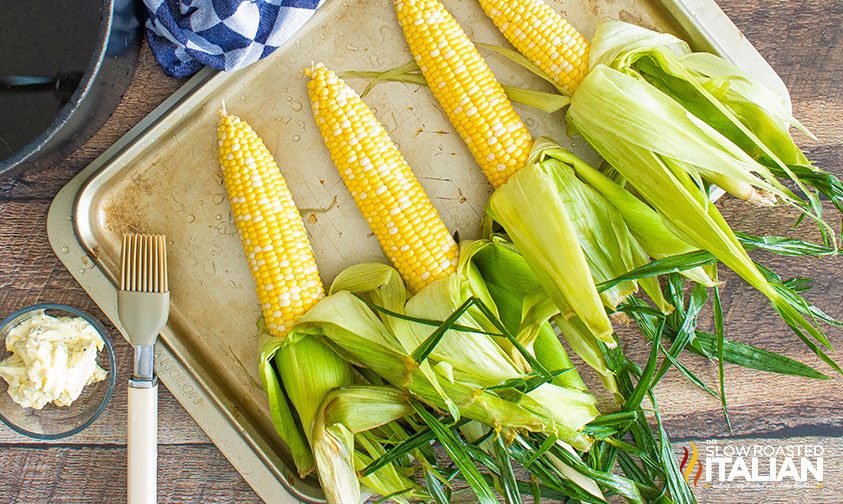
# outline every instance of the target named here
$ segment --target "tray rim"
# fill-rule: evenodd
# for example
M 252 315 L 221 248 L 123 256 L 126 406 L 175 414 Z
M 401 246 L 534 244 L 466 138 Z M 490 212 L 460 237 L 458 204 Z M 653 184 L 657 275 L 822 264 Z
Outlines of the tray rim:
M 80 208 L 90 196 L 88 190 L 139 143 L 159 128 L 166 129 L 168 120 L 192 113 L 191 98 L 224 84 L 231 75 L 207 67 L 202 69 L 75 176 L 57 193 L 50 207 L 47 222 L 48 239 L 57 256 L 74 278 L 125 338 L 117 317 L 115 281 L 99 265 L 95 252 L 87 247 L 90 230 L 82 227 L 78 217 Z M 164 336 L 156 347 L 157 364 L 162 371 L 160 378 L 185 409 L 261 498 L 267 502 L 325 502 L 297 489 L 281 471 L 277 457 L 270 456 L 260 440 L 246 435 L 234 417 L 215 394 L 191 372 L 190 367 Z M 688 34 L 697 48 L 713 52 L 731 60 L 765 80 L 768 85 L 787 96 L 787 88 L 776 72 L 713 0 L 651 0 L 666 10 L 676 25 Z

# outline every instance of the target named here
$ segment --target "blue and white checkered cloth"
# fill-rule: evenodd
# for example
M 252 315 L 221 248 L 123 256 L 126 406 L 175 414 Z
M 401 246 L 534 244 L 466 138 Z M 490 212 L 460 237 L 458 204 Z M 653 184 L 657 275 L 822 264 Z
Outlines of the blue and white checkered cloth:
M 150 46 L 157 60 L 168 75 L 179 78 L 188 77 L 206 65 L 222 70 L 233 71 L 244 67 L 270 54 L 292 36 L 312 15 L 323 0 L 144 0 L 150 17 L 146 24 Z

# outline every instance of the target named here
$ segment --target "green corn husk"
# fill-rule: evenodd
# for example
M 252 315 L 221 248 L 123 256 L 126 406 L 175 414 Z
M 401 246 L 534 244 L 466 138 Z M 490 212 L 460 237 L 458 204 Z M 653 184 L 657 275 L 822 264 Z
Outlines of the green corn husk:
M 628 74 L 640 76 L 664 92 L 740 146 L 755 159 L 763 159 L 769 150 L 776 158 L 765 160 L 776 164 L 780 161 L 788 165 L 808 165 L 808 160 L 796 145 L 789 133 L 789 127 L 794 126 L 812 139 L 817 140 L 792 114 L 792 106 L 788 97 L 771 90 L 729 61 L 710 53 L 693 53 L 685 42 L 669 34 L 659 33 L 634 25 L 618 21 L 608 20 L 600 23 L 592 43 L 590 66 L 606 65 Z
M 579 316 L 598 339 L 609 342 L 613 330 L 599 294 L 594 286 L 588 259 L 579 241 L 578 231 L 568 209 L 571 199 L 564 197 L 556 176 L 563 177 L 567 174 L 556 164 L 543 164 L 535 163 L 520 170 L 505 184 L 493 193 L 489 203 L 489 213 L 494 220 L 501 224 L 519 251 L 525 258 L 536 276 L 562 313 L 563 317 Z M 609 229 L 616 223 L 606 220 L 604 228 Z M 588 209 L 574 207 L 578 213 L 587 213 Z
M 340 76 L 344 79 L 358 78 L 368 80 L 369 84 L 361 95 L 365 96 L 373 87 L 383 82 L 397 82 L 424 86 L 428 85 L 416 62 L 412 61 L 404 65 L 385 71 L 353 71 L 343 72 Z M 564 95 L 502 84 L 503 88 L 509 99 L 515 102 L 541 110 L 548 113 L 555 113 L 565 108 L 570 102 L 569 98 Z
M 259 357 L 259 371 L 263 387 L 268 397 L 271 416 L 277 432 L 288 446 L 299 475 L 304 477 L 316 469 L 309 443 L 310 430 L 302 427 L 311 425 L 319 404 L 313 400 L 312 391 L 317 390 L 323 395 L 334 388 L 352 383 L 351 366 L 323 344 L 313 339 L 292 342 L 272 337 L 266 329 L 261 319 L 258 327 L 261 338 L 261 349 Z M 300 414 L 309 420 L 300 420 Z M 299 380 L 304 375 L 307 381 Z
M 333 503 L 358 504 L 362 501 L 357 472 L 363 469 L 373 459 L 385 453 L 378 443 L 367 443 L 369 457 L 364 459 L 359 453 L 355 453 L 355 444 L 360 445 L 366 438 L 360 435 L 412 414 L 413 410 L 408 403 L 406 394 L 392 387 L 384 386 L 356 386 L 336 389 L 327 394 L 318 411 L 313 430 L 313 450 L 322 482 L 332 482 L 322 485 L 327 501 Z M 408 492 L 392 498 L 399 502 L 407 502 L 409 498 L 420 497 L 415 490 L 417 485 L 409 478 L 399 473 L 392 465 L 387 465 L 387 472 L 382 469 L 372 475 L 360 478 L 360 484 L 384 496 L 404 489 Z
M 620 212 L 628 228 L 649 257 L 657 259 L 693 252 L 698 249 L 679 238 L 667 228 L 658 213 L 622 186 L 590 165 L 549 139 L 543 137 L 536 140 L 534 150 L 541 152 L 541 156 L 554 158 L 572 167 L 579 178 L 601 194 L 612 206 Z M 696 282 L 712 288 L 716 283 L 703 268 L 699 267 L 681 273 Z
M 551 140 L 540 137 L 536 142 L 529 163 L 491 196 L 489 215 L 500 223 L 528 264 L 544 290 L 550 294 L 561 316 L 547 310 L 547 297 L 539 294 L 534 305 L 524 306 L 524 310 L 544 311 L 539 320 L 553 317 L 563 334 L 577 353 L 598 372 L 607 389 L 617 396 L 617 387 L 612 373 L 606 365 L 601 344 L 611 347 L 615 344 L 610 332 L 601 332 L 594 322 L 608 316 L 602 306 L 596 304 L 589 286 L 617 273 L 629 271 L 649 262 L 651 257 L 666 257 L 698 250 L 668 228 L 658 213 L 630 192 Z M 665 298 L 656 278 L 642 278 L 637 281 L 612 283 L 611 287 L 600 291 L 601 304 L 613 309 L 640 285 L 662 311 L 667 313 L 673 308 Z M 716 284 L 703 268 L 693 268 L 683 273 L 699 283 L 710 287 Z M 518 329 L 528 345 L 540 326 L 534 325 Z M 590 324 L 582 313 L 594 316 Z M 524 291 L 518 297 L 528 299 Z M 577 311 L 574 306 L 587 307 Z
M 358 481 L 355 474 L 352 482 L 348 481 L 342 467 L 326 465 L 325 454 L 318 451 L 324 444 L 326 435 L 323 431 L 325 422 L 339 423 L 340 420 L 325 419 L 325 402 L 313 399 L 321 397 L 330 398 L 332 393 L 354 383 L 350 364 L 318 339 L 299 333 L 289 333 L 286 340 L 272 337 L 260 323 L 259 328 L 262 338 L 259 367 L 264 388 L 267 392 L 273 423 L 279 435 L 288 446 L 300 476 L 304 477 L 317 469 L 321 480 L 331 482 L 322 486 L 327 494 L 347 495 L 360 492 L 360 483 L 379 494 L 386 495 L 409 489 L 408 495 L 422 495 L 420 488 L 411 480 L 401 475 L 393 464 L 387 465 L 371 475 Z M 358 447 L 366 447 L 373 458 L 385 450 L 365 431 L 354 438 Z M 365 466 L 365 453 L 358 453 L 350 459 L 354 464 Z M 405 498 L 396 497 L 397 502 L 408 502 Z M 370 422 L 380 417 L 370 415 Z M 372 424 L 368 430 L 382 424 Z
M 414 397 L 437 409 L 449 411 L 455 419 L 470 418 L 497 429 L 503 427 L 550 434 L 569 447 L 586 450 L 591 440 L 578 431 L 597 416 L 594 398 L 588 393 L 546 319 L 552 314 L 544 312 L 517 314 L 529 304 L 517 290 L 508 289 L 503 307 L 516 314 L 508 323 L 522 335 L 522 326 L 539 326 L 538 334 L 529 337 L 531 352 L 540 347 L 543 359 L 515 358 L 525 347 L 502 336 L 497 305 L 485 278 L 473 260 L 494 245 L 489 241 L 464 242 L 457 274 L 436 282 L 410 299 L 395 269 L 384 265 L 357 265 L 341 273 L 332 286 L 329 296 L 308 312 L 290 332 L 286 342 L 266 338 L 262 347 L 262 367 L 278 432 L 291 426 L 312 448 L 320 478 L 330 502 L 350 502 L 359 495 L 361 485 L 381 495 L 400 493 L 399 500 L 423 494 L 393 462 L 364 477 L 356 474 L 385 452 L 371 429 L 386 428 L 404 432 L 394 421 L 410 413 L 405 398 Z M 329 356 L 374 372 L 393 386 L 346 386 L 328 391 L 320 409 L 312 412 L 292 398 L 302 396 L 291 373 L 319 373 L 309 360 L 310 369 L 297 359 L 296 350 L 319 357 L 323 349 Z M 487 311 L 472 307 L 456 320 L 457 327 L 446 332 L 421 362 L 415 357 L 437 328 L 420 320 L 447 320 L 468 298 L 481 300 Z M 531 366 L 532 362 L 551 365 L 556 374 L 543 380 Z M 588 478 L 571 476 L 579 486 L 599 497 L 600 491 Z M 306 421 L 312 417 L 313 430 L 303 437 L 297 418 Z M 523 269 L 528 267 L 515 252 L 509 263 Z M 355 403 L 366 410 L 358 416 Z M 489 278 L 506 281 L 489 271 Z M 533 280 L 532 291 L 539 285 Z
M 701 185 L 702 178 L 713 182 L 737 197 L 762 204 L 771 203 L 776 196 L 786 201 L 795 201 L 795 196 L 778 182 L 765 166 L 761 165 L 723 135 L 689 112 L 679 104 L 647 82 L 601 65 L 592 70 L 582 82 L 587 85 L 585 93 L 576 92 L 568 112 L 569 123 L 577 130 L 584 114 L 590 116 L 592 120 L 611 121 L 608 127 L 619 132 L 618 142 L 634 144 L 672 160 Z M 599 93 L 602 104 L 612 103 L 607 109 L 596 109 L 593 97 Z M 624 168 L 610 161 L 614 168 L 625 175 Z M 597 117 L 596 110 L 601 110 L 601 115 Z
M 834 232 L 822 222 L 822 213 L 813 186 L 834 201 L 839 197 L 839 183 L 824 184 L 831 175 L 812 166 L 790 136 L 789 127 L 794 126 L 813 139 L 813 135 L 793 117 L 790 99 L 768 88 L 730 62 L 709 53 L 693 53 L 686 43 L 675 37 L 618 21 L 608 20 L 600 23 L 592 42 L 590 65 L 592 71 L 604 65 L 651 86 L 650 96 L 635 92 L 617 105 L 629 107 L 628 114 L 635 117 L 635 126 L 647 134 L 638 143 L 661 154 L 681 161 L 680 166 L 693 176 L 700 176 L 740 198 L 760 204 L 773 204 L 777 198 L 787 203 L 798 205 L 832 237 Z M 776 176 L 794 181 L 809 201 L 805 203 L 782 185 Z M 689 147 L 683 144 L 689 134 L 697 137 Z M 603 119 L 611 116 L 601 110 Z
M 697 81 L 718 101 L 728 109 L 751 131 L 757 136 L 778 160 L 788 165 L 810 165 L 809 161 L 790 135 L 789 128 L 793 126 L 813 140 L 818 139 L 792 115 L 792 107 L 790 100 L 760 84 L 747 73 L 724 59 L 708 53 L 686 53 L 681 61 Z M 771 168 L 779 163 L 775 160 L 766 156 L 765 150 L 745 139 L 738 144 L 752 156 Z M 710 124 L 731 138 L 737 128 L 728 128 L 728 120 L 723 126 L 711 120 Z
M 462 382 L 471 386 L 488 387 L 497 386 L 506 381 L 525 377 L 526 371 L 501 349 L 489 334 L 499 334 L 498 329 L 479 311 L 469 310 L 456 322 L 464 327 L 473 328 L 474 332 L 449 330 L 426 359 L 436 372 L 442 388 L 447 394 L 447 387 L 441 380 L 453 384 Z M 461 246 L 460 263 L 457 274 L 433 283 L 408 301 L 402 313 L 409 317 L 445 320 L 470 296 L 485 298 L 483 280 L 471 264 L 472 257 L 487 244 L 475 242 L 464 242 Z M 596 413 L 591 396 L 550 384 L 544 384 L 517 399 L 519 405 L 564 425 L 573 426 L 575 430 L 588 421 L 589 416 Z M 369 295 L 373 291 L 383 300 L 384 292 L 395 292 L 398 280 L 394 275 L 379 289 L 364 291 L 359 289 L 372 289 L 371 284 L 359 283 L 353 272 L 338 276 L 332 287 L 332 297 L 346 291 Z M 410 322 L 412 335 L 420 346 L 434 331 L 435 327 Z M 381 265 L 365 265 L 348 268 L 352 272 L 360 267 L 369 273 L 374 269 L 392 268 Z M 558 407 L 544 399 L 548 394 L 557 397 Z M 395 384 L 390 378 L 379 372 L 377 373 Z M 487 296 L 485 304 L 494 303 Z M 461 409 L 457 415 L 466 414 Z M 380 319 L 394 318 L 385 316 Z
M 312 426 L 314 418 L 319 407 L 319 401 L 313 399 L 323 397 L 330 391 L 340 386 L 353 384 L 351 366 L 323 344 L 314 338 L 303 338 L 296 342 L 283 346 L 275 355 L 274 360 L 283 386 L 298 415 L 301 426 Z M 304 428 L 304 435 L 311 442 L 310 429 Z
M 319 474 L 331 502 L 350 502 L 359 495 L 360 484 L 382 495 L 405 491 L 409 494 L 420 495 L 399 467 L 389 464 L 358 480 L 357 472 L 384 453 L 371 430 L 397 425 L 392 422 L 411 413 L 406 399 L 413 397 L 436 409 L 452 412 L 455 419 L 469 418 L 496 429 L 505 428 L 550 434 L 569 449 L 587 450 L 591 440 L 579 431 L 598 415 L 593 399 L 574 370 L 542 379 L 529 364 L 540 362 L 566 366 L 552 369 L 566 371 L 571 365 L 542 312 L 531 316 L 545 318 L 541 323 L 527 316 L 510 318 L 510 326 L 534 325 L 547 327 L 531 340 L 546 354 L 544 359 L 514 359 L 502 343 L 507 341 L 515 352 L 525 351 L 523 346 L 502 336 L 503 323 L 493 321 L 498 318 L 497 306 L 486 281 L 472 260 L 494 245 L 490 242 L 464 242 L 457 274 L 432 284 L 410 299 L 396 271 L 387 265 L 357 265 L 338 275 L 327 298 L 319 302 L 290 332 L 291 341 L 325 343 L 342 359 L 362 369 L 371 370 L 392 386 L 342 387 L 328 393 L 314 419 L 311 440 Z M 488 310 L 473 307 L 464 312 L 420 362 L 416 355 L 437 332 L 436 323 L 421 322 L 448 319 L 466 300 L 475 299 Z M 285 352 L 284 345 L 267 338 L 263 349 L 265 356 Z M 512 312 L 526 305 L 523 296 L 519 300 L 511 291 L 505 309 Z M 600 497 L 599 489 L 588 479 L 578 475 L 577 485 Z M 359 414 L 356 403 L 366 411 Z
M 770 299 L 775 309 L 812 351 L 835 368 L 840 369 L 811 338 L 828 347 L 828 341 L 821 329 L 803 317 L 796 308 L 772 286 L 751 260 L 733 232 L 714 205 L 709 202 L 705 189 L 700 186 L 698 165 L 713 164 L 724 170 L 733 170 L 737 176 L 751 174 L 734 168 L 737 160 L 746 154 L 704 123 L 697 120 L 669 97 L 648 83 L 600 64 L 590 72 L 574 95 L 568 114 L 569 125 L 590 143 L 660 215 L 668 229 L 693 246 L 708 251 Z
M 391 268 L 383 268 L 377 264 L 360 264 L 340 272 L 332 285 L 369 293 L 374 304 L 393 312 L 403 312 L 408 296 L 406 290 L 398 272 Z M 403 351 L 409 354 L 421 343 L 414 331 L 409 321 L 395 317 L 387 317 L 383 321 L 398 341 Z M 419 368 L 436 390 L 440 397 L 445 403 L 448 411 L 455 417 L 459 416 L 458 409 L 439 386 L 430 362 L 426 362 L 420 364 Z
M 629 220 L 642 229 L 645 219 L 625 210 L 620 209 L 600 191 L 578 177 L 577 169 L 582 170 L 588 165 L 574 155 L 547 139 L 539 139 L 536 143 L 530 162 L 492 195 L 489 206 L 489 215 L 503 227 L 559 309 L 564 319 L 576 314 L 596 338 L 611 347 L 614 343 L 611 326 L 603 306 L 613 309 L 627 296 L 637 291 L 639 282 L 622 282 L 598 293 L 594 285 L 649 262 L 649 255 L 630 231 Z M 654 278 L 639 283 L 662 309 L 670 310 Z M 671 256 L 669 245 L 658 247 L 662 254 Z
M 521 255 L 516 252 L 514 247 L 494 238 L 474 253 L 471 262 L 477 267 L 498 310 L 502 322 L 512 334 L 516 334 L 519 341 L 526 349 L 531 351 L 546 369 L 573 369 L 573 365 L 551 326 L 547 321 L 549 317 L 541 319 L 537 316 L 530 316 L 524 311 L 527 298 L 536 292 L 544 292 Z M 556 377 L 552 383 L 580 390 L 587 390 L 578 373 L 570 372 Z M 475 243 L 484 243 L 481 239 Z M 531 335 L 524 334 L 529 330 Z M 537 326 L 537 332 L 532 333 Z
M 346 291 L 339 291 L 319 303 L 305 316 L 297 327 L 301 331 L 323 337 L 344 356 L 378 374 L 394 385 L 437 409 L 445 409 L 446 405 L 435 388 L 418 369 L 416 362 L 408 355 L 400 350 L 394 337 L 361 299 Z M 559 388 L 564 394 L 553 394 L 553 401 L 561 400 L 570 407 L 561 417 L 546 409 L 540 401 L 549 400 L 540 393 L 538 399 L 515 393 L 507 399 L 474 383 L 460 381 L 458 376 L 449 376 L 445 373 L 437 373 L 439 385 L 458 407 L 461 415 L 492 426 L 505 426 L 537 432 L 551 432 L 580 449 L 586 449 L 590 441 L 575 429 L 564 424 L 574 418 L 579 418 L 574 425 L 582 426 L 596 416 L 592 398 L 581 392 Z M 354 486 L 356 482 L 348 480 L 341 482 L 322 482 L 340 488 Z M 557 405 L 556 409 L 562 411 L 562 405 Z
M 265 329 L 261 320 L 259 327 L 262 342 L 259 360 L 259 367 L 262 383 L 267 393 L 273 422 L 279 435 L 289 447 L 299 475 L 303 477 L 318 469 L 320 480 L 331 482 L 323 485 L 327 496 L 331 491 L 336 495 L 344 495 L 360 491 L 360 484 L 381 495 L 388 495 L 409 489 L 408 495 L 422 495 L 417 484 L 400 474 L 392 463 L 387 465 L 368 477 L 350 481 L 338 479 L 346 474 L 340 471 L 332 474 L 331 468 L 325 465 L 324 454 L 314 453 L 323 433 L 315 433 L 324 405 L 317 398 L 328 397 L 331 392 L 354 383 L 351 364 L 318 339 L 299 333 L 290 332 L 285 340 L 272 337 Z M 367 458 L 380 456 L 385 450 L 368 432 L 361 432 L 350 446 L 366 449 L 355 453 L 354 461 L 356 465 L 365 466 Z M 399 502 L 407 502 L 406 496 L 393 499 Z
M 430 356 L 431 361 L 447 366 L 448 372 L 457 375 L 462 375 L 484 386 L 491 386 L 526 372 L 523 364 L 517 362 L 494 339 L 482 334 L 472 333 L 448 333 L 435 348 Z M 422 290 L 407 303 L 405 313 L 411 317 L 428 318 L 436 320 L 446 320 L 472 293 L 458 275 L 453 275 Z M 494 333 L 494 328 L 484 323 L 485 317 L 474 310 L 469 310 L 458 322 L 463 325 Z M 412 323 L 411 327 L 419 345 L 434 331 L 433 327 Z
M 413 412 L 407 405 L 403 410 L 391 402 L 390 389 L 383 387 L 372 387 L 350 386 L 353 382 L 351 366 L 323 343 L 315 338 L 305 337 L 295 343 L 281 347 L 275 354 L 274 361 L 284 390 L 298 417 L 299 425 L 313 427 L 303 432 L 312 452 L 313 462 L 321 480 L 335 483 L 322 486 L 330 502 L 353 502 L 347 499 L 351 489 L 359 488 L 356 483 L 343 483 L 341 477 L 348 477 L 346 473 L 332 472 L 341 470 L 327 458 L 326 443 L 332 449 L 337 446 L 325 440 L 339 436 L 339 432 L 347 425 L 350 430 L 344 439 L 351 437 L 353 441 L 347 445 L 353 449 L 355 445 L 367 448 L 371 457 L 381 456 L 385 449 L 376 441 L 369 439 L 368 431 Z M 400 475 L 391 463 L 370 476 L 359 480 L 362 485 L 381 495 L 387 495 L 406 489 L 417 493 L 417 485 L 411 480 Z M 361 452 L 352 457 L 360 468 L 366 465 Z M 351 396 L 357 409 L 355 415 L 349 415 L 347 409 Z M 367 422 L 365 428 L 353 425 L 351 418 Z M 399 502 L 407 502 L 406 495 L 395 499 Z M 336 391 L 347 391 L 341 398 L 337 397 Z M 403 411 L 404 415 L 390 416 L 396 411 Z M 322 403 L 313 399 L 319 397 L 325 397 Z M 338 496 L 343 496 L 341 500 L 330 500 Z M 386 415 L 387 420 L 378 420 Z M 356 432 L 362 433 L 353 439 Z
M 544 293 L 543 289 L 523 257 L 517 252 L 512 244 L 495 237 L 490 244 L 475 254 L 473 261 L 479 268 L 503 316 L 509 311 L 522 312 L 509 318 L 510 324 L 518 330 L 519 340 L 528 348 L 532 347 L 537 358 L 547 369 L 560 369 L 572 366 L 570 359 L 552 327 L 547 323 L 547 319 L 554 318 L 561 332 L 577 354 L 590 366 L 597 371 L 606 389 L 615 395 L 618 391 L 614 375 L 607 364 L 595 338 L 575 316 L 570 318 L 556 317 L 558 309 L 544 317 L 529 318 L 522 315 L 530 313 L 526 306 L 533 293 Z M 567 373 L 557 378 L 558 384 L 571 388 L 586 390 L 579 375 Z M 538 332 L 532 338 L 526 337 L 525 332 L 538 327 Z M 503 306 L 511 307 L 504 311 Z

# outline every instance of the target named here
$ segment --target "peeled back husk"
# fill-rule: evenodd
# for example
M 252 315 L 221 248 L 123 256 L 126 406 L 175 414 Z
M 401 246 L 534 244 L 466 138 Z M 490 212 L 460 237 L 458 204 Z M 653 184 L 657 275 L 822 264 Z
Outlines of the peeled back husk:
M 525 336 L 524 332 L 531 326 L 537 326 L 538 332 L 530 339 L 522 340 L 522 344 L 533 349 L 535 356 L 548 369 L 563 369 L 573 366 L 556 333 L 545 318 L 530 319 L 530 298 L 537 293 L 544 293 L 544 289 L 524 259 L 516 250 L 513 244 L 505 241 L 499 237 L 494 237 L 487 246 L 477 252 L 472 260 L 479 268 L 504 317 L 517 307 L 519 316 L 510 315 L 510 324 L 518 330 L 519 341 Z M 588 331 L 578 317 L 557 317 L 558 309 L 549 317 L 556 320 L 562 334 L 575 352 L 590 366 L 598 372 L 605 387 L 614 394 L 618 391 L 614 375 L 607 364 L 595 337 Z M 574 372 L 561 375 L 553 382 L 571 388 L 585 390 L 585 386 L 578 374 Z
M 329 392 L 315 416 L 311 440 L 321 479 L 331 502 L 350 502 L 357 498 L 361 484 L 383 495 L 400 490 L 401 485 L 413 490 L 402 472 L 389 465 L 358 481 L 354 473 L 383 453 L 371 429 L 383 429 L 398 425 L 390 423 L 408 413 L 406 399 L 412 397 L 437 410 L 457 412 L 454 418 L 468 417 L 494 429 L 506 428 L 551 434 L 580 450 L 588 449 L 591 441 L 579 431 L 598 415 L 594 397 L 583 390 L 585 386 L 571 387 L 555 380 L 525 391 L 505 384 L 514 381 L 533 379 L 529 369 L 522 369 L 498 343 L 502 339 L 498 327 L 487 316 L 496 318 L 497 309 L 479 269 L 470 261 L 475 254 L 490 246 L 489 242 L 464 242 L 458 272 L 427 287 L 410 299 L 394 268 L 384 265 L 356 265 L 341 273 L 331 287 L 330 295 L 305 314 L 289 333 L 294 342 L 312 341 L 325 345 L 346 361 L 375 373 L 392 386 L 346 386 Z M 470 309 L 456 323 L 469 330 L 450 329 L 421 363 L 413 358 L 415 351 L 437 328 L 420 320 L 446 319 L 468 298 L 482 299 L 490 305 L 488 313 Z M 571 365 L 565 354 L 562 364 Z
M 580 244 L 577 229 L 571 217 L 571 212 L 589 211 L 585 209 L 568 208 L 571 202 L 562 195 L 554 172 L 555 166 L 535 163 L 521 169 L 492 194 L 489 204 L 489 211 L 492 218 L 502 226 L 537 278 L 561 311 L 563 317 L 579 316 L 596 337 L 610 344 L 613 330 L 594 281 L 587 257 Z
M 477 310 L 469 310 L 456 322 L 462 326 L 475 328 L 476 332 L 448 330 L 426 360 L 440 377 L 451 383 L 461 383 L 475 387 L 492 387 L 508 380 L 524 378 L 530 370 L 523 367 L 525 363 L 516 362 L 500 344 L 503 338 L 490 336 L 499 332 L 494 324 Z M 485 241 L 475 242 L 465 241 L 461 244 L 460 263 L 456 274 L 433 283 L 408 300 L 403 312 L 408 316 L 431 320 L 444 320 L 457 310 L 470 296 L 480 299 L 496 313 L 494 302 L 488 294 L 484 280 L 472 262 L 474 255 L 491 244 Z M 549 382 L 519 397 L 515 402 L 521 407 L 534 412 L 541 417 L 547 417 L 562 425 L 578 429 L 595 413 L 593 397 L 578 390 L 569 390 Z M 411 322 L 410 325 L 419 346 L 437 327 Z M 332 286 L 332 292 L 357 286 L 349 284 L 341 284 L 339 276 Z M 386 323 L 392 317 L 385 315 L 380 318 Z M 393 292 L 394 286 L 383 285 L 387 289 Z M 554 401 L 545 401 L 549 397 L 556 397 Z M 369 295 L 362 291 L 357 294 Z
M 259 328 L 261 347 L 258 364 L 261 381 L 268 398 L 272 420 L 278 434 L 288 446 L 298 472 L 302 478 L 314 470 L 315 466 L 309 442 L 312 422 L 324 394 L 337 387 L 352 384 L 351 366 L 322 343 L 313 339 L 293 340 L 271 337 L 261 321 Z
M 614 309 L 629 295 L 637 291 L 639 283 L 662 310 L 669 311 L 671 307 L 664 298 L 655 279 L 621 282 L 598 293 L 595 285 L 617 277 L 650 261 L 650 255 L 630 230 L 629 221 L 641 230 L 644 219 L 603 196 L 603 192 L 580 177 L 577 171 L 589 167 L 579 158 L 548 139 L 538 139 L 529 163 L 493 194 L 490 200 L 489 212 L 493 219 L 499 222 L 565 317 L 576 315 L 599 340 L 611 347 L 614 343 L 606 312 L 593 301 L 596 295 L 608 309 Z M 674 241 L 681 241 L 671 233 L 665 232 Z M 662 253 L 670 255 L 665 246 Z
M 793 125 L 812 136 L 793 116 L 790 100 L 762 84 L 756 79 L 730 62 L 713 54 L 692 52 L 685 42 L 671 35 L 652 31 L 635 25 L 614 20 L 600 22 L 592 42 L 590 70 L 605 65 L 639 80 L 644 81 L 663 92 L 695 118 L 717 131 L 759 164 L 787 170 L 787 165 L 808 165 L 808 161 L 793 141 L 788 129 Z M 748 168 L 777 189 L 784 189 L 769 171 L 736 164 L 735 168 Z M 729 180 L 738 180 L 725 170 L 717 183 L 728 191 Z M 790 174 L 790 178 L 801 184 L 799 179 Z M 717 168 L 702 166 L 704 170 Z M 764 191 L 764 186 L 753 185 Z
M 701 177 L 742 199 L 761 205 L 771 205 L 780 200 L 797 208 L 819 226 L 825 243 L 836 245 L 835 228 L 824 221 L 819 194 L 825 195 L 843 212 L 843 184 L 836 176 L 812 166 L 790 135 L 791 125 L 817 140 L 793 115 L 789 96 L 768 87 L 758 79 L 726 60 L 713 54 L 692 52 L 686 43 L 672 36 L 618 21 L 604 21 L 599 24 L 593 41 L 590 65 L 592 71 L 605 65 L 660 91 L 661 98 L 667 97 L 673 108 L 687 114 L 687 120 L 678 122 L 672 111 L 655 122 L 650 121 L 649 110 L 662 114 L 663 99 L 655 104 L 637 97 L 624 102 L 629 114 L 645 117 L 643 133 L 655 134 L 652 144 L 684 146 L 685 137 L 664 126 L 676 126 L 680 133 L 692 132 L 687 123 L 696 123 L 702 134 L 698 139 L 722 150 L 738 149 L 753 161 L 754 166 L 737 159 L 722 165 L 701 157 L 699 144 L 688 150 L 694 156 L 679 164 L 693 177 Z M 780 182 L 778 178 L 794 182 L 806 199 L 801 199 Z M 609 121 L 615 120 L 599 110 L 593 110 Z
M 568 111 L 568 121 L 576 131 L 594 122 L 604 122 L 602 128 L 615 134 L 618 143 L 643 148 L 673 162 L 701 185 L 703 179 L 712 182 L 741 199 L 761 202 L 776 197 L 788 202 L 794 202 L 797 198 L 774 177 L 767 167 L 760 164 L 722 134 L 691 113 L 669 96 L 647 82 L 601 64 L 591 70 L 582 83 L 588 83 L 585 94 L 577 90 Z M 622 174 L 623 167 L 610 162 Z
M 552 157 L 572 167 L 579 178 L 601 194 L 622 216 L 628 228 L 648 256 L 657 259 L 688 253 L 698 249 L 680 238 L 666 227 L 659 213 L 622 186 L 548 138 L 540 138 L 536 140 L 534 149 L 546 157 Z M 717 284 L 703 268 L 699 267 L 684 271 L 681 273 L 693 281 L 709 287 Z
M 733 145 L 720 142 L 724 137 L 679 107 L 668 97 L 648 83 L 600 64 L 588 74 L 573 97 L 567 116 L 571 128 L 582 136 L 619 172 L 645 201 L 660 214 L 667 228 L 692 246 L 708 251 L 771 300 L 775 309 L 802 340 L 827 363 L 838 368 L 809 337 L 828 347 L 828 341 L 821 329 L 801 315 L 798 309 L 780 294 L 758 269 L 716 207 L 709 201 L 706 189 L 701 184 L 697 164 L 720 163 L 723 170 L 734 168 L 733 162 L 746 154 Z M 657 110 L 650 110 L 651 103 Z
M 385 475 L 382 469 L 358 482 L 357 471 L 363 469 L 359 461 L 360 456 L 355 454 L 355 434 L 362 434 L 412 414 L 413 410 L 407 402 L 406 394 L 390 386 L 365 386 L 357 385 L 333 390 L 326 395 L 316 415 L 313 431 L 313 451 L 325 495 L 329 503 L 357 504 L 361 502 L 360 482 L 384 496 L 397 490 L 414 488 L 414 483 L 389 465 Z M 388 485 L 381 484 L 384 477 L 389 478 Z M 402 495 L 399 501 L 403 501 L 409 495 Z
M 302 478 L 317 469 L 325 488 L 342 489 L 343 494 L 359 488 L 356 475 L 351 482 L 340 478 L 345 474 L 337 468 L 327 468 L 319 463 L 320 454 L 314 453 L 322 433 L 315 427 L 320 421 L 321 410 L 324 406 L 323 399 L 336 390 L 354 384 L 350 362 L 342 358 L 322 341 L 299 332 L 291 331 L 285 339 L 272 337 L 261 323 L 259 327 L 261 336 L 261 347 L 259 359 L 259 368 L 262 384 L 267 394 L 273 425 L 281 438 L 288 446 L 299 474 Z M 371 489 L 383 495 L 418 487 L 413 482 L 399 474 L 393 464 L 388 464 L 361 481 Z M 366 439 L 370 434 L 363 432 L 357 438 L 357 444 L 376 452 L 385 450 L 375 439 Z M 327 471 L 339 471 L 333 475 L 337 480 L 326 480 Z M 361 458 L 359 453 L 355 460 Z
M 446 405 L 426 376 L 418 371 L 418 364 L 407 354 L 402 351 L 381 321 L 360 298 L 347 291 L 338 291 L 319 303 L 305 315 L 297 326 L 301 331 L 323 338 L 342 354 L 360 365 L 370 369 L 396 387 L 407 391 L 430 406 L 442 410 L 446 409 Z M 563 424 L 566 419 L 555 418 L 553 413 L 525 397 L 524 405 L 510 401 L 490 392 L 484 392 L 483 387 L 437 372 L 436 377 L 439 386 L 457 406 L 461 415 L 492 426 L 502 425 L 537 432 L 554 432 L 574 446 L 584 450 L 589 444 L 589 440 L 574 428 Z M 587 423 L 596 410 L 577 421 Z M 582 394 L 583 405 L 594 402 Z

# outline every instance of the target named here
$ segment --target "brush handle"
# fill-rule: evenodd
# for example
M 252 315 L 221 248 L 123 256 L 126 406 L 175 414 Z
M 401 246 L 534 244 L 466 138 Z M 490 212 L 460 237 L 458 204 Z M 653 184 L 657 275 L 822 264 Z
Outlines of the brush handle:
M 130 382 L 128 393 L 128 504 L 155 504 L 157 499 L 157 412 L 158 390 L 157 383 L 147 388 L 134 387 Z

